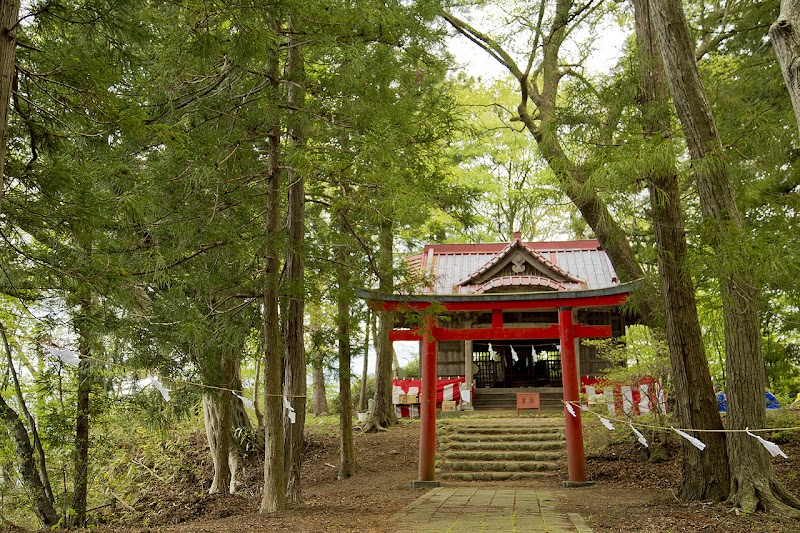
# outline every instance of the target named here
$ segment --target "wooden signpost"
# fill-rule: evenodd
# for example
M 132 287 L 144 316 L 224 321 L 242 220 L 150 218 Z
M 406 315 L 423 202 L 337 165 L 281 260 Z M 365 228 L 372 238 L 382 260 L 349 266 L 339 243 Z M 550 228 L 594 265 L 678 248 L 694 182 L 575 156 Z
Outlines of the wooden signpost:
M 540 413 L 540 400 L 538 391 L 531 393 L 516 393 L 517 405 L 517 414 L 518 416 L 521 409 L 537 409 L 539 415 Z

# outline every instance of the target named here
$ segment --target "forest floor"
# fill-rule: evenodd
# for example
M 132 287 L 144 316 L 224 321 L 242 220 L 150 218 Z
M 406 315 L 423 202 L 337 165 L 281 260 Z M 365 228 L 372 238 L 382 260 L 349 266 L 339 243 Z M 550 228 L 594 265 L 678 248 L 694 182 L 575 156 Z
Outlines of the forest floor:
M 260 457 L 250 457 L 239 474 L 240 483 L 237 495 L 207 495 L 206 490 L 212 480 L 210 459 L 202 433 L 193 434 L 191 443 L 181 448 L 184 476 L 168 480 L 153 472 L 152 483 L 135 493 L 126 494 L 114 512 L 103 510 L 93 531 L 243 532 L 302 531 L 393 531 L 393 516 L 424 492 L 410 490 L 410 482 L 416 478 L 419 423 L 403 421 L 399 427 L 386 432 L 366 434 L 357 433 L 355 439 L 360 471 L 351 479 L 337 480 L 339 452 L 335 426 L 328 417 L 328 422 L 309 420 L 302 474 L 303 506 L 270 515 L 258 514 L 263 473 Z M 495 486 L 548 490 L 560 503 L 560 511 L 581 514 L 594 532 L 630 531 L 669 532 L 687 531 L 722 532 L 800 532 L 800 520 L 779 517 L 763 513 L 738 513 L 725 503 L 682 503 L 676 498 L 681 476 L 678 441 L 671 439 L 668 445 L 672 459 L 661 463 L 649 463 L 643 455 L 641 446 L 620 431 L 610 438 L 607 431 L 587 425 L 587 472 L 596 485 L 584 488 L 563 489 L 560 482 L 566 478 L 566 463 L 557 475 L 539 480 L 497 483 L 473 482 L 447 482 L 446 486 Z M 773 436 L 790 459 L 777 458 L 774 462 L 779 478 L 796 494 L 800 494 L 800 436 L 795 431 Z M 798 417 L 785 417 L 776 426 L 798 425 Z

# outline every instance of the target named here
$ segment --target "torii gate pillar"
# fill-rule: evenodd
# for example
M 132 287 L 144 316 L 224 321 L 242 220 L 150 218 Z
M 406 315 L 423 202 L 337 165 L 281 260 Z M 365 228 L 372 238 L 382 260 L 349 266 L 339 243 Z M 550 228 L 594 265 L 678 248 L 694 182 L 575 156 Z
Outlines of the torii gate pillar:
M 436 417 L 436 388 L 437 366 L 437 341 L 433 336 L 436 323 L 434 316 L 426 316 L 422 333 L 421 366 L 420 426 L 419 467 L 418 474 L 419 480 L 411 483 L 412 488 L 420 488 L 437 487 L 441 484 L 435 480 Z
M 568 487 L 583 486 L 591 483 L 586 481 L 586 473 L 585 458 L 582 434 L 581 415 L 580 408 L 574 406 L 580 404 L 580 391 L 576 352 L 576 344 L 577 334 L 572 307 L 560 307 L 559 312 L 559 327 L 560 339 L 565 423 L 568 461 L 568 481 L 564 482 L 564 486 Z M 568 402 L 572 402 L 574 417 L 567 409 Z

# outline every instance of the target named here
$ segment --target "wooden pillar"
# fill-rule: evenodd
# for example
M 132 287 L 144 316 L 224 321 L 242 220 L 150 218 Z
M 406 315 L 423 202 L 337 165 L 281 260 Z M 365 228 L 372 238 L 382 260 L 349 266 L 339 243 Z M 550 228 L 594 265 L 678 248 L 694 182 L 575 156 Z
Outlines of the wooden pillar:
M 418 476 L 420 480 L 416 483 L 412 483 L 412 487 L 438 485 L 434 480 L 435 476 L 436 417 L 436 395 L 437 343 L 433 335 L 436 319 L 432 316 L 426 316 L 423 331 L 421 361 L 420 427 L 419 465 Z
M 473 340 L 466 340 L 464 343 L 464 351 L 465 373 L 465 384 L 468 390 L 472 391 L 473 385 L 473 372 L 472 368 L 473 364 Z M 469 404 L 472 405 L 472 400 Z
M 577 367 L 576 346 L 576 332 L 572 307 L 560 307 L 559 312 L 559 325 L 563 390 L 568 462 L 568 484 L 580 485 L 586 482 L 585 456 L 582 437 L 581 412 L 579 405 L 580 397 L 579 379 Z M 574 417 L 568 412 L 566 402 L 573 402 Z

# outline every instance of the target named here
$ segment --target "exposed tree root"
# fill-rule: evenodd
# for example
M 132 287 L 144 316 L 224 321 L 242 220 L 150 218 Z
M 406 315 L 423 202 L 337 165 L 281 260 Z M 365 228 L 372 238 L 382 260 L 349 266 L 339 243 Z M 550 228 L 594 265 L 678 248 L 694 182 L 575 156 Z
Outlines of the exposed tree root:
M 728 502 L 745 512 L 765 511 L 800 519 L 800 500 L 786 489 L 782 484 L 775 480 L 766 480 L 754 482 L 734 479 Z

